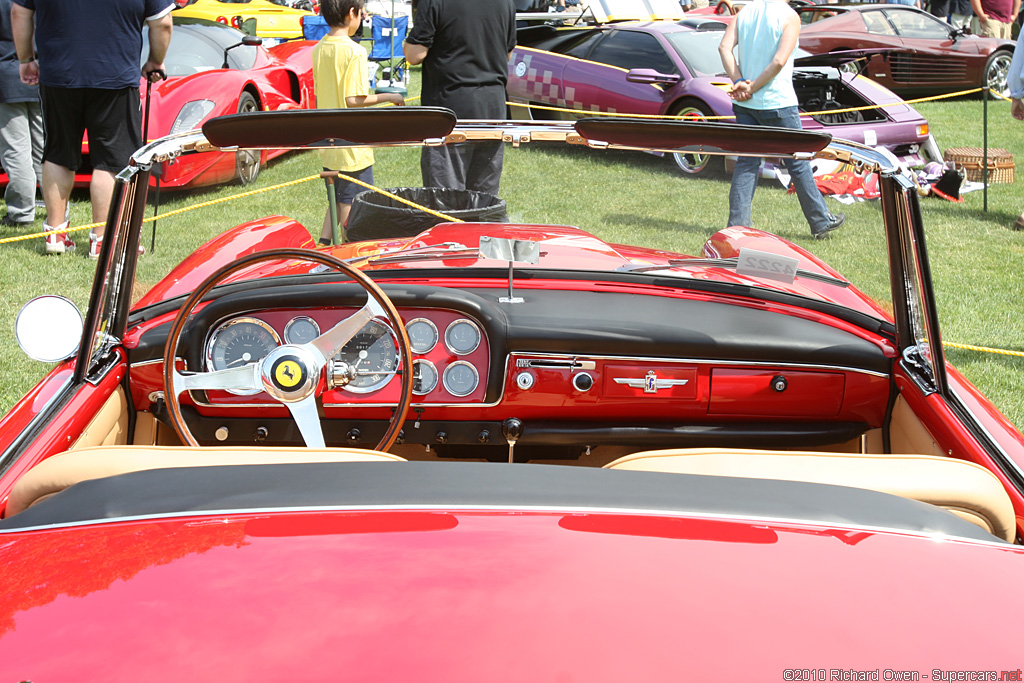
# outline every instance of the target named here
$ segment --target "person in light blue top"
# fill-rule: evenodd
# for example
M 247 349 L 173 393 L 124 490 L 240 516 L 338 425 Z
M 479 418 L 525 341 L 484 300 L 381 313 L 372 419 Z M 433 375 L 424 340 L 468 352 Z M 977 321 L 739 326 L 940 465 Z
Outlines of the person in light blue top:
M 738 124 L 802 129 L 798 112 L 798 102 L 792 81 L 793 55 L 800 32 L 800 19 L 784 0 L 756 0 L 744 7 L 725 31 L 719 50 L 726 73 L 733 82 L 731 97 L 734 101 L 733 110 Z M 784 160 L 814 238 L 822 239 L 844 224 L 845 214 L 832 215 L 815 183 L 811 166 L 807 160 Z M 752 157 L 740 157 L 734 170 L 730 192 L 729 226 L 751 226 L 751 207 L 759 175 L 760 159 Z
M 1007 84 L 1011 101 L 1011 115 L 1018 120 L 1024 120 L 1024 46 L 1024 40 L 1018 40 L 1007 76 Z M 1024 212 L 1015 221 L 1014 229 L 1024 230 Z

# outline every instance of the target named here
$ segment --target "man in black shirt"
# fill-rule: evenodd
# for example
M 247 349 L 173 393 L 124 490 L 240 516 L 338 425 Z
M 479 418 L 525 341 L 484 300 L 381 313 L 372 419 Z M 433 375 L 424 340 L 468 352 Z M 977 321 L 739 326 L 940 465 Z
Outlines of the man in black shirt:
M 507 59 L 516 45 L 514 0 L 419 0 L 414 24 L 404 45 L 405 58 L 412 65 L 423 63 L 422 105 L 448 107 L 461 119 L 501 119 L 506 117 Z M 422 150 L 421 165 L 424 186 L 474 190 L 498 195 L 503 155 L 503 142 L 461 144 L 442 147 L 426 147 Z

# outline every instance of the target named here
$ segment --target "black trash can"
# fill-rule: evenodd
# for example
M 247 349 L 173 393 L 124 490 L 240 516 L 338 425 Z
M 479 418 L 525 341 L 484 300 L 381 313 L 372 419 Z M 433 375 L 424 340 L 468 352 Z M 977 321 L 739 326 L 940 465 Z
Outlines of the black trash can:
M 346 230 L 347 240 L 360 241 L 414 236 L 446 220 L 369 189 L 358 194 L 354 198 Z M 481 192 L 443 188 L 386 188 L 387 192 L 425 207 L 467 222 L 507 222 L 506 201 L 494 195 Z

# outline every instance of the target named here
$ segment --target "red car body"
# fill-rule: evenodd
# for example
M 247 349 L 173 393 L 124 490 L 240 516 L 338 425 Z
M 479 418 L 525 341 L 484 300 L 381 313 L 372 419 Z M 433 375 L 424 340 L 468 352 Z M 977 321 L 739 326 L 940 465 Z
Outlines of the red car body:
M 212 22 L 175 16 L 172 40 L 165 62 L 168 74 L 166 79 L 147 86 L 144 80 L 139 83 L 143 119 L 148 118 L 149 140 L 199 127 L 204 121 L 217 116 L 255 110 L 276 111 L 314 107 L 311 52 L 315 41 L 291 41 L 267 49 L 259 45 L 239 45 L 228 53 L 228 68 L 222 68 L 225 47 L 241 43 L 244 35 L 237 30 Z M 155 186 L 159 174 L 161 188 L 193 188 L 223 183 L 238 179 L 245 185 L 255 180 L 262 165 L 284 152 L 276 150 L 259 152 L 210 152 L 168 161 L 151 180 Z M 83 142 L 83 165 L 75 174 L 76 187 L 87 187 L 91 178 L 88 139 Z M 185 107 L 196 102 L 209 102 L 201 116 L 187 117 L 184 125 L 179 119 Z
M 115 207 L 129 207 L 147 191 L 149 172 L 185 145 L 326 144 L 331 131 L 345 130 L 350 144 L 439 140 L 593 141 L 595 147 L 683 149 L 695 143 L 724 154 L 771 144 L 765 152 L 834 155 L 878 167 L 895 294 L 891 307 L 873 301 L 807 250 L 767 232 L 734 226 L 711 234 L 698 257 L 607 242 L 572 226 L 442 222 L 420 234 L 314 249 L 308 229 L 287 216 L 268 216 L 231 228 L 190 256 L 140 299 L 130 294 L 143 211 L 122 211 L 109 225 L 79 355 L 60 364 L 0 421 L 0 562 L 8 589 L 0 607 L 0 671 L 12 680 L 176 681 L 196 676 L 226 681 L 443 680 L 1017 680 L 1019 636 L 1006 616 L 1024 605 L 1016 580 L 1024 569 L 1024 437 L 921 336 L 938 339 L 915 187 L 882 153 L 813 133 L 713 124 L 583 120 L 576 123 L 456 122 L 444 110 L 394 108 L 377 112 L 263 113 L 214 121 L 205 133 L 160 141 L 139 152 L 118 186 Z M 393 320 L 398 368 L 375 389 L 352 391 L 363 376 L 333 362 L 315 370 L 301 355 L 327 338 L 345 364 L 388 358 L 360 336 Z M 770 476 L 762 469 L 791 461 L 878 466 L 910 484 L 905 494 L 811 469 Z M 255 320 L 289 342 L 258 358 L 254 336 L 219 342 L 226 325 Z M 798 263 L 789 282 L 738 271 L 752 250 Z M 713 473 L 647 469 L 645 462 L 711 459 Z M 289 326 L 302 318 L 328 330 L 309 343 L 289 339 Z M 480 382 L 464 394 L 448 370 L 473 365 Z M 294 372 L 311 379 L 309 394 L 271 399 L 293 384 Z M 425 360 L 446 380 L 423 390 Z M 464 320 L 477 325 L 476 343 L 452 329 Z M 425 319 L 438 333 L 430 344 L 412 324 Z M 258 391 L 219 381 L 264 378 Z M 958 488 L 967 480 L 988 482 L 987 493 Z M 318 267 L 344 258 L 345 276 Z M 390 454 L 368 450 L 384 432 Z M 330 448 L 300 449 L 320 436 Z M 939 479 L 953 492 L 936 500 Z
M 915 7 L 894 4 L 797 7 L 803 22 L 799 46 L 814 54 L 876 48 L 879 52 L 860 72 L 901 95 L 914 96 L 954 92 L 987 86 L 1004 95 L 1008 92 L 1006 78 L 1015 44 L 1011 41 L 977 36 L 957 30 L 945 22 Z

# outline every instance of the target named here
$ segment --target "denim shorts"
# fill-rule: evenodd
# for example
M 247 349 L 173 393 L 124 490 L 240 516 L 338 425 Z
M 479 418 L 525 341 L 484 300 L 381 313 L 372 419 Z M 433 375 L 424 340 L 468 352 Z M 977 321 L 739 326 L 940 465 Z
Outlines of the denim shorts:
M 335 195 L 337 203 L 348 204 L 352 204 L 355 196 L 360 193 L 368 189 L 356 183 L 351 182 L 342 178 L 337 178 L 335 181 Z M 339 171 L 343 174 L 346 175 L 370 185 L 374 185 L 373 172 L 373 165 L 357 171 Z M 325 172 L 333 169 L 324 168 Z

